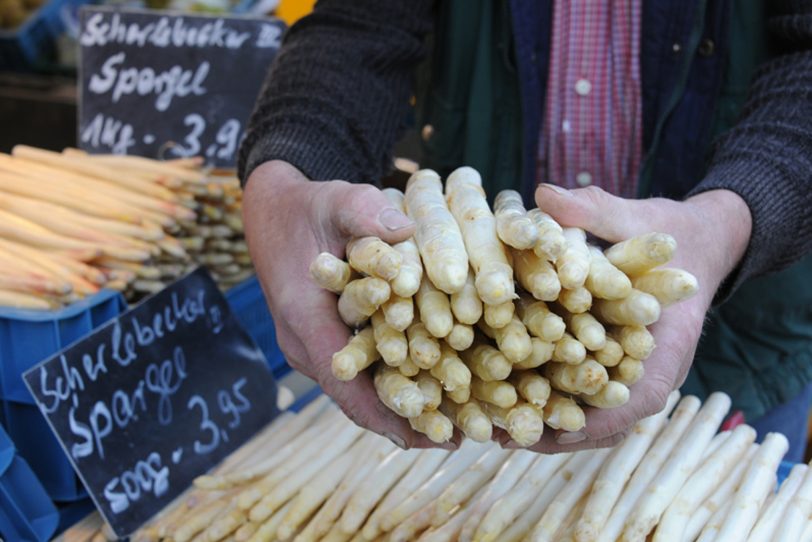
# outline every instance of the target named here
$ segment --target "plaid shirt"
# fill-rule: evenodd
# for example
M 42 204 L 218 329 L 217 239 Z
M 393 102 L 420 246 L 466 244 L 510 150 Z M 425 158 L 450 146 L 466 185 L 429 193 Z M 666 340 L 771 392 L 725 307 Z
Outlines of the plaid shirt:
M 582 0 L 554 0 L 550 60 L 543 125 L 540 133 L 538 179 L 570 188 L 596 185 L 611 193 L 625 197 L 632 197 L 636 194 L 637 177 L 641 161 L 642 109 L 639 51 L 643 0 L 612 0 L 605 2 Z

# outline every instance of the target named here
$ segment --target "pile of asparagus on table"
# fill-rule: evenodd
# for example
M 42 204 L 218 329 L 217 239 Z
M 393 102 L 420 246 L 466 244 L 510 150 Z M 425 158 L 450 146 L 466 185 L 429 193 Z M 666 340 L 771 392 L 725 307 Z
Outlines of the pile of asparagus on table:
M 684 270 L 660 267 L 672 258 L 677 244 L 669 234 L 651 233 L 615 244 L 604 251 L 588 242 L 583 229 L 562 227 L 540 209 L 525 210 L 518 192 L 507 190 L 497 195 L 491 212 L 477 171 L 464 166 L 447 178 L 444 194 L 440 177 L 430 169 L 416 172 L 409 180 L 404 194 L 389 188 L 383 192 L 417 223 L 416 234 L 410 239 L 392 246 L 375 237 L 352 239 L 346 247 L 346 262 L 329 253 L 321 253 L 311 265 L 311 275 L 319 285 L 338 294 L 338 311 L 345 324 L 358 330 L 346 346 L 332 357 L 332 370 L 335 377 L 346 382 L 371 365 L 379 400 L 437 443 L 450 440 L 455 425 L 469 438 L 483 443 L 491 438 L 494 424 L 505 430 L 516 443 L 528 447 L 540 440 L 545 426 L 575 432 L 586 424 L 582 405 L 610 409 L 627 403 L 631 386 L 643 376 L 643 362 L 656 346 L 647 326 L 659 320 L 661 308 L 689 297 L 699 289 L 695 278 Z
M 17 145 L 11 155 L 0 155 L 0 305 L 27 308 L 47 309 L 63 306 L 106 287 L 123 291 L 131 302 L 156 291 L 200 264 L 206 265 L 224 288 L 247 278 L 253 271 L 244 238 L 241 216 L 241 192 L 238 181 L 232 177 L 217 177 L 206 173 L 197 158 L 164 162 L 133 156 L 91 155 L 70 148 L 61 153 Z
M 712 394 L 703 405 L 695 396 L 680 398 L 675 391 L 663 412 L 638 422 L 624 442 L 614 448 L 546 455 L 465 440 L 458 450 L 401 450 L 383 438 L 358 428 L 323 397 L 296 415 L 286 413 L 225 461 L 214 473 L 199 478 L 191 489 L 133 537 L 134 541 L 234 540 L 239 541 L 411 541 L 602 541 L 695 541 L 812 541 L 812 474 L 804 464 L 796 466 L 776 494 L 776 472 L 788 445 L 785 436 L 771 432 L 760 445 L 754 443 L 756 432 L 745 424 L 716 434 L 731 404 L 726 394 Z

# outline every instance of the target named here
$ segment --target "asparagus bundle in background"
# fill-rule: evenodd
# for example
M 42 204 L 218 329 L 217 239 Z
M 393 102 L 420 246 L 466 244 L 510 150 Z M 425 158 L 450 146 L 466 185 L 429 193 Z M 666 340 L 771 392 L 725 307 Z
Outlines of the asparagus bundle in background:
M 411 176 L 404 194 L 392 189 L 384 190 L 390 200 L 417 223 L 414 237 L 392 247 L 375 237 L 352 239 L 346 247 L 346 262 L 324 252 L 311 263 L 311 276 L 320 285 L 338 295 L 338 312 L 345 323 L 358 331 L 332 359 L 333 376 L 346 382 L 370 367 L 379 399 L 397 414 L 409 418 L 413 428 L 439 443 L 450 440 L 455 426 L 472 440 L 490 440 L 494 425 L 503 429 L 521 446 L 531 446 L 540 440 L 545 426 L 574 432 L 585 424 L 584 406 L 613 409 L 628 402 L 631 387 L 644 375 L 644 361 L 656 347 L 647 327 L 659 320 L 661 308 L 692 296 L 699 289 L 695 277 L 683 270 L 660 267 L 673 257 L 677 242 L 666 233 L 650 233 L 615 244 L 604 251 L 588 243 L 583 229 L 563 228 L 539 209 L 525 210 L 518 192 L 504 191 L 497 195 L 492 212 L 476 171 L 463 166 L 448 177 L 445 188 L 436 172 L 422 169 Z
M 525 450 L 501 450 L 496 444 L 465 441 L 458 450 L 401 450 L 382 437 L 360 430 L 323 397 L 296 415 L 286 413 L 230 457 L 214 473 L 198 478 L 192 488 L 130 539 L 137 541 L 338 541 L 439 542 L 443 541 L 510 542 L 527 541 L 600 542 L 641 540 L 668 541 L 721 540 L 803 540 L 802 533 L 812 533 L 808 507 L 812 475 L 807 467 L 798 465 L 776 495 L 773 490 L 778 465 L 788 446 L 785 436 L 769 433 L 761 445 L 754 444 L 755 430 L 745 425 L 716 434 L 731 405 L 726 394 L 712 394 L 703 405 L 696 397 L 672 393 L 664 411 L 638 422 L 625 441 L 615 448 L 542 456 Z
M 0 154 L 0 259 L 3 265 L 0 281 L 0 305 L 28 308 L 56 308 L 106 288 L 122 290 L 131 302 L 157 291 L 198 264 L 206 265 L 224 289 L 242 280 L 252 273 L 240 216 L 241 194 L 236 178 L 210 176 L 196 159 L 163 162 L 137 157 L 87 154 L 70 148 L 61 153 L 17 145 L 11 155 Z

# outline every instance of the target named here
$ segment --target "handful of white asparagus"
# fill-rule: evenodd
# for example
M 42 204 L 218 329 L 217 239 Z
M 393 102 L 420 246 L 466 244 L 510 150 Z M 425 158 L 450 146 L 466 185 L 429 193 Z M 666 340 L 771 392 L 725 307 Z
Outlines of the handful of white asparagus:
M 491 211 L 477 171 L 465 166 L 454 171 L 446 180 L 445 193 L 439 176 L 429 169 L 413 173 L 404 193 L 391 189 L 383 190 L 393 203 L 417 223 L 414 237 L 392 246 L 375 237 L 352 239 L 346 247 L 346 262 L 329 253 L 319 254 L 310 267 L 314 281 L 338 295 L 338 311 L 345 324 L 359 331 L 331 360 L 334 377 L 348 381 L 373 364 L 375 386 L 380 400 L 394 412 L 409 419 L 413 428 L 439 444 L 452 438 L 454 425 L 467 437 L 478 442 L 490 441 L 494 425 L 505 430 L 518 445 L 531 446 L 540 440 L 545 426 L 576 432 L 586 423 L 582 405 L 610 409 L 627 403 L 631 386 L 643 376 L 643 362 L 656 346 L 646 326 L 658 321 L 662 307 L 686 299 L 698 291 L 697 279 L 684 270 L 659 267 L 671 260 L 677 242 L 665 233 L 650 233 L 613 245 L 604 251 L 588 243 L 583 229 L 565 228 L 539 209 L 525 210 L 519 193 L 509 190 L 498 193 Z
M 493 443 L 481 444 L 466 439 L 458 451 L 398 449 L 386 439 L 359 429 L 323 397 L 296 415 L 287 412 L 224 462 L 213 474 L 198 478 L 194 487 L 132 538 L 136 541 L 321 541 L 500 541 L 610 542 L 652 540 L 658 542 L 703 541 L 752 542 L 812 540 L 812 474 L 805 465 L 797 465 L 776 494 L 776 471 L 788 445 L 784 435 L 769 433 L 761 445 L 754 444 L 755 430 L 745 425 L 716 434 L 731 405 L 728 396 L 716 392 L 703 405 L 693 395 L 680 399 L 675 391 L 662 412 L 638 422 L 625 441 L 615 448 L 554 455 L 538 455 L 525 450 L 503 450 Z
M 195 159 L 164 162 L 133 156 L 91 155 L 71 148 L 59 153 L 20 145 L 14 148 L 11 155 L 0 155 L 0 305 L 22 308 L 49 309 L 65 305 L 105 288 L 120 290 L 132 301 L 159 290 L 200 264 L 207 266 L 222 287 L 228 287 L 250 276 L 253 270 L 244 239 L 241 215 L 241 191 L 237 178 L 210 176 Z

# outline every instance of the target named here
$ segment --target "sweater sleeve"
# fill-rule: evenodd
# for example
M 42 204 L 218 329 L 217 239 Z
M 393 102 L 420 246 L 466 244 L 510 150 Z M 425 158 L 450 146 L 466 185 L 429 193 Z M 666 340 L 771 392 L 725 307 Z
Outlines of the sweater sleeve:
M 422 39 L 431 28 L 433 2 L 429 0 L 320 0 L 311 15 L 302 19 L 287 32 L 283 45 L 270 70 L 249 122 L 239 155 L 239 175 L 243 182 L 258 165 L 271 160 L 285 160 L 301 170 L 308 178 L 316 180 L 342 179 L 354 182 L 375 182 L 391 168 L 390 154 L 406 113 L 410 96 L 413 70 L 425 53 Z
M 707 175 L 690 195 L 714 189 L 728 189 L 740 195 L 748 205 L 752 216 L 752 232 L 748 248 L 738 268 L 728 277 L 716 300 L 724 299 L 749 278 L 787 267 L 812 249 L 812 116 L 812 3 L 802 0 L 777 0 L 774 5 L 779 8 L 767 23 L 783 53 L 763 65 L 757 72 L 739 122 L 718 141 Z

